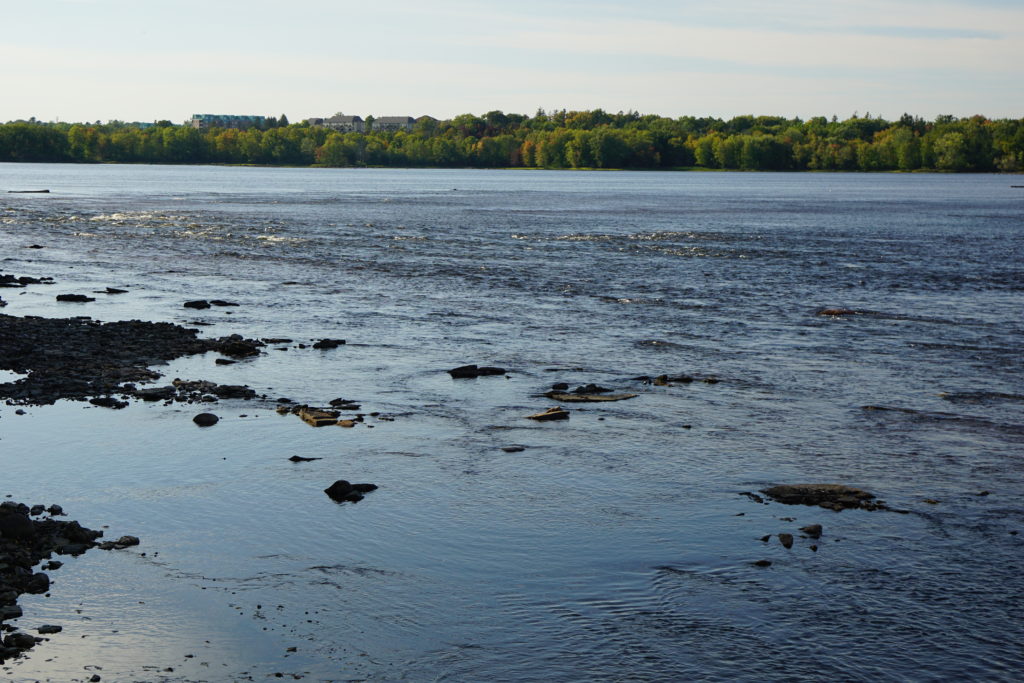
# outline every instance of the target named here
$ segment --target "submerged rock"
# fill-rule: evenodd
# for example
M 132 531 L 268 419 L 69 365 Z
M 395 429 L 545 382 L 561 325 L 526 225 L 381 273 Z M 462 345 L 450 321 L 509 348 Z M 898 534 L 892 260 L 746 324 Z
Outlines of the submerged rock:
M 637 397 L 637 394 L 628 393 L 616 394 L 590 394 L 566 393 L 553 391 L 549 391 L 544 394 L 547 398 L 562 402 L 608 402 L 625 400 Z
M 325 338 L 316 342 L 312 345 L 314 349 L 333 349 L 346 344 L 346 340 L 342 339 L 335 339 Z
M 57 301 L 64 302 L 71 302 L 82 303 L 95 301 L 95 298 L 80 294 L 62 294 L 55 297 Z

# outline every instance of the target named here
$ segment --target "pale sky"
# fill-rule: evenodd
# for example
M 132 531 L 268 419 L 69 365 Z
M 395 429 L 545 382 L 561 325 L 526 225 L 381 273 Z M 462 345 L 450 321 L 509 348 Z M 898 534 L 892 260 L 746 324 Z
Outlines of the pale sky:
M 1024 0 L 521 0 L 498 2 L 459 0 L 325 0 L 228 2 L 213 0 L 0 0 L 0 121 L 28 118 L 69 121 L 184 121 L 195 113 L 281 115 L 293 121 L 336 113 L 448 117 L 497 109 L 531 115 L 539 108 L 629 110 L 675 117 L 684 115 L 730 117 L 743 114 L 797 116 L 871 114 L 893 119 L 906 112 L 930 119 L 940 114 L 1024 118 Z

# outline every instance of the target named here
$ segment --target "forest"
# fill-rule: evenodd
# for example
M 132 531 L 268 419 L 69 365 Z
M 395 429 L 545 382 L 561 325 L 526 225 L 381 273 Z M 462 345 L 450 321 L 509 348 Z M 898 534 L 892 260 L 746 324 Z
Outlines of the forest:
M 33 162 L 223 164 L 348 167 L 352 166 L 583 169 L 719 169 L 761 171 L 865 171 L 1024 172 L 1024 119 L 941 116 L 931 121 L 905 114 L 894 122 L 871 116 L 792 118 L 746 115 L 730 119 L 689 117 L 669 118 L 632 112 L 611 114 L 599 109 L 590 111 L 538 111 L 532 116 L 491 111 L 481 116 L 466 113 L 445 122 L 422 116 L 411 131 L 346 133 L 270 117 L 262 128 L 201 130 L 164 121 L 145 126 L 114 121 L 103 124 L 20 121 L 0 124 L 0 161 Z

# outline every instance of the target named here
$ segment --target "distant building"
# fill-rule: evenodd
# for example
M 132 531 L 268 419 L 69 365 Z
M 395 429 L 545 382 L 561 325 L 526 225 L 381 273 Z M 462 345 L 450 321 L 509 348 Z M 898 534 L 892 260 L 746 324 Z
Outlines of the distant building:
M 345 115 L 339 113 L 331 117 L 324 119 L 319 119 L 320 123 L 310 125 L 321 125 L 332 130 L 343 132 L 357 132 L 362 133 L 365 129 L 365 123 L 361 117 Z
M 374 120 L 373 125 L 374 130 L 385 132 L 390 132 L 403 130 L 406 131 L 411 131 L 416 120 L 408 116 L 384 116 Z
M 228 115 L 194 114 L 186 124 L 196 129 L 221 128 L 247 129 L 255 127 L 262 127 L 265 121 L 265 117 L 252 115 Z

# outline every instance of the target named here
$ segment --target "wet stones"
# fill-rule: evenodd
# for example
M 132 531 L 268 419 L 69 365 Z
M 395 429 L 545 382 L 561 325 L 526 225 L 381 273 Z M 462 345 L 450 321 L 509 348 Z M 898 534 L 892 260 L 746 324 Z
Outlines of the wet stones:
M 760 491 L 772 499 L 783 504 L 817 506 L 837 511 L 848 509 L 858 509 L 873 510 L 888 509 L 884 502 L 875 500 L 874 494 L 855 488 L 837 484 L 799 484 L 795 485 L 779 485 Z
M 364 499 L 364 494 L 377 489 L 377 485 L 368 483 L 352 484 L 345 480 L 337 480 L 323 491 L 335 502 L 358 502 Z
M 487 376 L 504 375 L 507 371 L 503 368 L 492 366 L 478 366 L 474 364 L 470 364 L 454 368 L 447 371 L 453 378 L 474 378 L 482 376 Z
M 122 401 L 110 396 L 98 397 L 90 399 L 89 402 L 93 405 L 114 409 L 121 409 L 125 408 L 129 405 L 127 401 Z
M 791 549 L 793 545 L 794 541 L 793 535 L 789 533 L 779 533 L 778 538 L 783 547 L 787 549 Z
M 822 536 L 823 528 L 821 524 L 814 524 L 802 527 L 799 530 L 804 533 L 808 537 L 814 539 L 818 539 Z
M 211 306 L 210 302 L 203 300 L 193 300 L 182 303 L 183 307 L 193 309 L 201 310 L 210 308 Z
M 90 297 L 82 294 L 60 294 L 55 297 L 58 302 L 66 302 L 81 303 L 92 302 L 96 300 L 94 297 Z
M 141 540 L 135 536 L 125 535 L 114 541 L 107 541 L 99 543 L 97 547 L 103 550 L 120 550 L 139 545 Z

